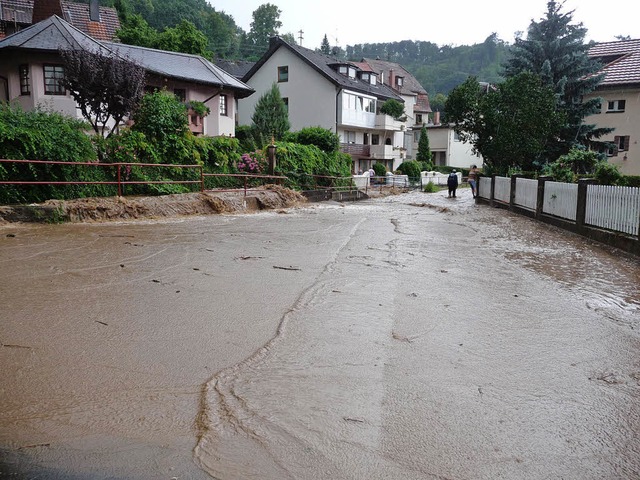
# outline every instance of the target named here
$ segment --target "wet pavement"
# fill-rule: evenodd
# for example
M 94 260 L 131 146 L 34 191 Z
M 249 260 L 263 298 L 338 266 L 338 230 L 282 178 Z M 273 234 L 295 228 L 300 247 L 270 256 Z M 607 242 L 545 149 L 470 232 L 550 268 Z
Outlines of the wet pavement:
M 417 192 L 348 204 L 315 204 L 282 212 L 84 225 L 12 225 L 0 227 L 0 344 L 0 478 L 430 479 L 603 479 L 640 478 L 640 259 L 505 211 L 473 204 L 469 190 L 461 189 L 458 199 Z

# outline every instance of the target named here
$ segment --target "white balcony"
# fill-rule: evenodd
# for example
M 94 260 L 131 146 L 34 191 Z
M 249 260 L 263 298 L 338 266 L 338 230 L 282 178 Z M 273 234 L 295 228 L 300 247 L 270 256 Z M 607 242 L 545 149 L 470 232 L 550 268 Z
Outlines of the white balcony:
M 400 131 L 405 129 L 405 123 L 394 119 L 394 118 L 388 115 L 382 114 L 377 114 L 375 117 L 375 128 L 377 129 L 389 131 Z
M 401 158 L 401 152 L 402 150 L 398 148 L 391 145 L 370 145 L 370 155 L 372 159 L 396 160 Z
M 343 109 L 340 116 L 339 122 L 341 125 L 354 127 L 369 128 L 374 128 L 376 121 L 376 117 L 375 113 L 373 113 L 362 111 Z

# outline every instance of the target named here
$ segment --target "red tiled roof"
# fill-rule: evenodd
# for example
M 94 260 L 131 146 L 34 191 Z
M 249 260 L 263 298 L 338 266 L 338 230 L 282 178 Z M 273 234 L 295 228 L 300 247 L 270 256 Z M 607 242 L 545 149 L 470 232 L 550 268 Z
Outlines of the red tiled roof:
M 98 40 L 106 40 L 110 41 L 114 38 L 116 30 L 120 28 L 120 24 L 116 10 L 110 7 L 99 6 L 100 16 L 100 22 L 91 22 L 89 14 L 89 4 L 81 4 L 68 1 L 62 0 L 61 5 L 63 18 L 84 33 Z M 19 12 L 15 21 L 24 25 L 32 25 L 33 15 L 34 0 L 0 0 L 0 21 L 9 21 L 13 22 L 15 12 Z
M 601 43 L 592 46 L 589 51 L 589 56 L 598 59 L 604 63 L 603 71 L 605 75 L 603 80 L 599 86 L 609 86 L 633 84 L 640 83 L 640 39 Z

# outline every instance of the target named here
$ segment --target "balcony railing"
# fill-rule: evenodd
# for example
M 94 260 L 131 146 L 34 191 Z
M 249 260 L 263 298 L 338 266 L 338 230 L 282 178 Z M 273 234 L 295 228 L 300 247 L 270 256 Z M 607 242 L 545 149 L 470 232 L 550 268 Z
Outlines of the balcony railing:
M 368 157 L 370 156 L 370 145 L 357 144 L 349 143 L 341 143 L 340 148 L 341 152 L 349 154 L 353 156 Z
M 377 114 L 375 118 L 375 129 L 390 130 L 399 131 L 404 129 L 404 122 L 399 121 L 388 115 L 382 114 Z

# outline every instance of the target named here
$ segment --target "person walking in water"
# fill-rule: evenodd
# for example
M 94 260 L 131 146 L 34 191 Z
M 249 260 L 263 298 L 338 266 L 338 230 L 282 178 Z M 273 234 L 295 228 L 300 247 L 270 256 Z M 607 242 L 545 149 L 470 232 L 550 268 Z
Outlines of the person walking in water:
M 455 169 L 449 175 L 447 181 L 449 196 L 449 198 L 453 197 L 456 198 L 456 190 L 458 186 L 458 177 Z
M 477 167 L 474 163 L 474 165 L 471 165 L 468 176 L 468 182 L 471 188 L 473 198 L 477 198 L 477 191 L 478 171 Z

